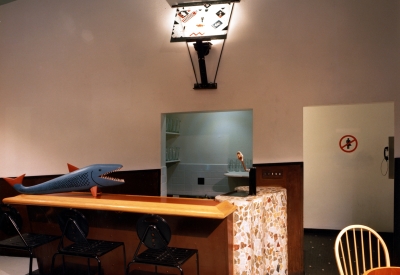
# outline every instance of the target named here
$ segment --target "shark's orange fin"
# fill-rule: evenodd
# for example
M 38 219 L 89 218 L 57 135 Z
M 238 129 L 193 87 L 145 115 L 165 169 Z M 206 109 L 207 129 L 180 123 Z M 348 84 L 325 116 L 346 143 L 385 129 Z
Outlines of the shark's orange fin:
M 73 172 L 74 171 L 79 170 L 79 168 L 72 165 L 68 163 L 67 163 L 69 171 L 69 172 Z
M 92 196 L 96 198 L 97 196 L 101 195 L 101 192 L 98 192 L 98 187 L 97 185 L 90 188 L 90 189 Z
M 4 178 L 4 180 L 8 182 L 11 186 L 14 186 L 16 184 L 22 184 L 22 182 L 25 176 L 25 174 L 24 174 L 20 176 L 15 178 Z

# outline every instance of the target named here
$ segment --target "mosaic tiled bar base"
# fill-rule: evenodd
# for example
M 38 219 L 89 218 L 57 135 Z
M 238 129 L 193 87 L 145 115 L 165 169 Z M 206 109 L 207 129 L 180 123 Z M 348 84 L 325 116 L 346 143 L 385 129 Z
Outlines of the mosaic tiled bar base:
M 278 187 L 257 187 L 257 194 L 254 196 L 241 197 L 231 196 L 217 196 L 216 200 L 220 202 L 226 200 L 237 206 L 237 210 L 233 213 L 234 257 L 234 275 L 253 275 L 260 274 L 265 275 L 288 274 L 287 223 L 287 202 L 286 189 Z M 235 190 L 248 192 L 248 186 L 238 187 Z

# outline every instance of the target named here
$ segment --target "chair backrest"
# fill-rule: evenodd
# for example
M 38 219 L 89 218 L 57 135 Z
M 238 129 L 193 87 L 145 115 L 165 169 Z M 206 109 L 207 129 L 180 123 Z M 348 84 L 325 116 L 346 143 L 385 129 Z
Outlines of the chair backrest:
M 171 237 L 171 231 L 169 226 L 165 220 L 161 217 L 157 215 L 150 214 L 142 216 L 137 222 L 136 225 L 137 234 L 142 243 L 145 244 L 146 247 L 154 249 L 166 249 L 170 241 Z
M 366 271 L 374 267 L 386 266 L 390 266 L 390 259 L 387 247 L 383 239 L 375 230 L 363 225 L 350 225 L 340 231 L 336 239 L 334 249 L 336 261 L 340 275 L 361 275 Z
M 17 232 L 19 235 L 19 230 L 21 229 L 22 225 L 22 218 L 18 211 L 13 207 L 9 205 L 1 204 L 0 205 L 0 230 L 4 232 L 5 234 L 10 235 L 15 235 Z
M 73 242 L 80 243 L 86 243 L 87 241 L 86 237 L 87 237 L 89 230 L 89 226 L 86 217 L 82 213 L 75 209 L 64 209 L 58 216 L 58 221 L 60 228 L 63 233 L 62 240 L 64 236 L 68 239 Z

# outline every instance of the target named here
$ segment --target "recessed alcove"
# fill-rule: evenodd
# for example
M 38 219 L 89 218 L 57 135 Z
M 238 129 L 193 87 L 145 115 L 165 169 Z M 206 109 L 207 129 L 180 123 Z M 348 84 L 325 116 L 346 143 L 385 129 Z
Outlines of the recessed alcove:
M 162 166 L 161 194 L 203 197 L 213 197 L 233 190 L 235 186 L 247 184 L 248 178 L 229 178 L 224 175 L 229 170 L 228 161 L 236 159 L 236 152 L 241 151 L 247 160 L 251 162 L 253 155 L 253 110 L 239 110 L 236 111 L 196 112 L 162 114 L 162 150 L 161 154 Z M 174 148 L 179 151 L 179 156 L 171 161 L 166 153 L 170 148 Z M 179 131 L 175 128 L 172 132 L 168 128 L 170 123 L 179 124 Z M 198 178 L 204 178 L 204 184 L 198 185 Z

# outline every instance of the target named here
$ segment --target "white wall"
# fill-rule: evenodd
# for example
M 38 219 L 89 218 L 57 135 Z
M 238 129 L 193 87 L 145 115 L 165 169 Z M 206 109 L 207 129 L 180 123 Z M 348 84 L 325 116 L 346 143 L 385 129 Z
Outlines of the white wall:
M 350 224 L 363 224 L 371 227 L 380 232 L 393 232 L 393 204 L 394 180 L 388 178 L 387 170 L 388 165 L 384 158 L 383 152 L 388 143 L 388 137 L 394 135 L 394 105 L 391 101 L 386 103 L 321 106 L 304 108 L 304 228 L 340 229 Z M 346 135 L 352 141 L 351 145 L 347 150 L 346 143 Z
M 218 90 L 192 90 L 194 79 L 185 43 L 169 43 L 174 13 L 166 1 L 160 0 L 73 0 L 69 1 L 53 0 L 18 0 L 0 7 L 0 176 L 55 174 L 67 172 L 66 161 L 78 166 L 96 163 L 122 163 L 125 170 L 160 168 L 162 164 L 161 156 L 161 114 L 178 112 L 234 110 L 253 110 L 253 157 L 255 163 L 267 163 L 303 161 L 303 106 L 366 103 L 393 101 L 397 118 L 400 110 L 399 47 L 399 0 L 334 0 L 330 1 L 310 0 L 242 0 L 235 7 L 217 78 Z M 395 137 L 400 135 L 400 120 L 395 120 Z M 396 157 L 400 156 L 400 138 L 396 138 Z

